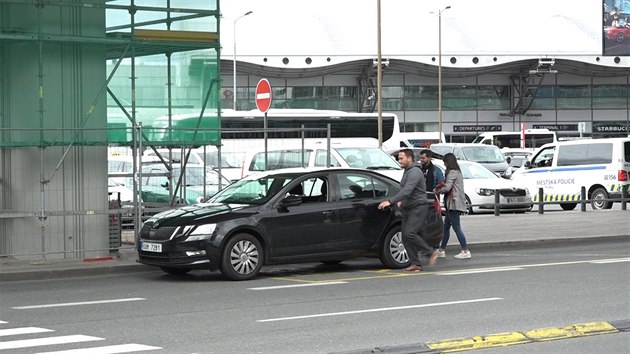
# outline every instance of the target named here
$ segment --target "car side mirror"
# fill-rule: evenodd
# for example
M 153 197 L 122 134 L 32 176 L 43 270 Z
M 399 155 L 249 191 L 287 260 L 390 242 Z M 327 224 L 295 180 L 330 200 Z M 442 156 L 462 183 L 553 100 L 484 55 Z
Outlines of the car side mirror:
M 301 204 L 302 202 L 302 197 L 297 195 L 289 195 L 283 199 L 280 204 L 281 207 L 288 207 L 297 206 Z
M 524 167 L 527 168 L 531 168 L 532 165 L 530 161 L 528 160 L 524 163 Z
M 505 159 L 508 164 L 510 164 L 512 160 L 510 156 L 507 156 Z

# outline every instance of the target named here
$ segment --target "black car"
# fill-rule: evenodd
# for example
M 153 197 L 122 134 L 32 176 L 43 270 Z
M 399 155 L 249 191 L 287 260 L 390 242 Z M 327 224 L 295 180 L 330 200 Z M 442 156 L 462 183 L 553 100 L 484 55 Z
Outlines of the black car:
M 298 169 L 270 171 L 250 176 L 234 183 L 212 197 L 207 203 L 188 206 L 159 213 L 144 223 L 139 236 L 138 251 L 140 263 L 159 267 L 169 274 L 183 274 L 193 269 L 220 270 L 225 277 L 234 280 L 247 280 L 255 277 L 263 265 L 321 261 L 325 263 L 337 263 L 347 259 L 366 256 L 377 256 L 387 268 L 401 268 L 409 265 L 407 254 L 401 242 L 400 215 L 394 210 L 378 210 L 378 204 L 399 191 L 399 183 L 373 171 L 347 168 Z M 442 223 L 439 204 L 431 193 L 430 211 L 426 221 L 425 232 L 430 243 L 437 244 L 442 236 Z

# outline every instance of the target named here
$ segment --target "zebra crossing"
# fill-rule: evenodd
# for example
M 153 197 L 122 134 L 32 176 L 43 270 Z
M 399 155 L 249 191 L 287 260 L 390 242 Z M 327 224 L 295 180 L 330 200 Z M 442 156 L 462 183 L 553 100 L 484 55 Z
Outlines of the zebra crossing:
M 28 350 L 33 349 L 32 353 L 47 354 L 103 354 L 126 353 L 138 352 L 154 350 L 161 350 L 161 347 L 133 343 L 98 346 L 94 346 L 95 343 L 107 340 L 104 338 L 80 334 L 74 335 L 54 335 L 55 329 L 36 327 L 6 327 L 11 325 L 8 322 L 0 320 L 0 353 L 9 352 L 17 350 Z M 59 350 L 59 345 L 68 344 L 76 345 L 76 343 L 82 343 L 90 346 L 76 349 Z M 28 339 L 21 339 L 20 336 L 28 336 Z M 33 335 L 42 335 L 34 338 Z

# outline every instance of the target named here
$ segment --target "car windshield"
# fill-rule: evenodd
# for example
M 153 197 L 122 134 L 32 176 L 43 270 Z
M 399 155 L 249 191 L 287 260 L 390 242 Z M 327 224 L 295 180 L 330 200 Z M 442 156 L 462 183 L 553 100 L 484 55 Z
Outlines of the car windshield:
M 467 164 L 461 163 L 459 165 L 464 179 L 481 179 L 496 178 L 500 178 L 495 174 L 491 171 L 481 165 L 469 163 L 471 164 Z
M 241 168 L 244 153 L 230 152 L 221 152 L 221 168 Z M 218 151 L 205 152 L 204 160 L 206 164 L 215 168 L 218 168 L 219 164 L 218 159 Z
M 165 165 L 159 164 L 157 165 L 143 167 L 143 173 L 150 174 L 149 176 L 143 176 L 143 185 L 161 185 L 168 182 L 167 169 Z M 201 166 L 187 166 L 185 175 L 183 179 L 184 179 L 187 186 L 204 186 L 204 168 Z M 217 172 L 208 169 L 205 173 L 205 185 L 219 185 L 219 176 Z M 178 180 L 181 173 L 181 167 L 173 167 L 173 177 L 175 184 Z M 226 185 L 230 183 L 230 181 L 224 177 L 223 180 L 222 185 Z M 165 176 L 157 176 L 152 174 L 163 173 Z
M 270 200 L 275 195 L 286 185 L 298 176 L 297 174 L 283 174 L 281 175 L 274 175 L 264 176 L 257 178 L 254 176 L 240 180 L 222 190 L 209 199 L 207 203 L 223 203 L 246 204 L 263 204 Z
M 432 151 L 437 153 L 441 155 L 444 155 L 448 153 L 453 153 L 453 147 L 447 146 L 441 146 L 431 145 L 430 148 Z
M 465 155 L 467 160 L 474 161 L 480 163 L 495 163 L 504 162 L 505 158 L 499 149 L 491 146 L 481 145 L 477 147 L 463 147 L 462 150 L 463 154 Z
M 398 170 L 401 169 L 400 165 L 388 154 L 384 151 L 378 148 L 354 147 L 347 147 L 341 148 L 335 148 L 348 164 L 351 167 L 371 169 L 394 169 Z

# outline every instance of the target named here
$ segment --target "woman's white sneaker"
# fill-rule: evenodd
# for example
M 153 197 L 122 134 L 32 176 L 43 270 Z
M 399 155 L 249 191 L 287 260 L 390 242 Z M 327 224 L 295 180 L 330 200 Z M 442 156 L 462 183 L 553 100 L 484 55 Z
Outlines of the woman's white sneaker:
M 471 257 L 471 252 L 469 251 L 464 251 L 462 250 L 459 254 L 455 255 L 454 258 L 461 259 L 470 259 Z
M 444 250 L 439 250 L 439 249 L 435 251 L 438 255 L 438 258 L 445 258 L 446 256 L 446 254 Z

